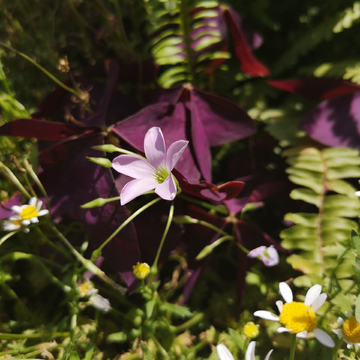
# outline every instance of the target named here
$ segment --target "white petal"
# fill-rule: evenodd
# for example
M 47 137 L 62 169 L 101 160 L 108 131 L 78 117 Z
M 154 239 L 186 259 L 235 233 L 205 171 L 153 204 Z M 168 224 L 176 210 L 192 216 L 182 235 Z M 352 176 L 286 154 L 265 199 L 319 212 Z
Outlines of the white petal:
M 345 311 L 345 314 L 348 318 L 353 316 L 353 312 L 351 311 Z
M 299 338 L 305 339 L 308 333 L 309 332 L 305 330 L 296 334 L 296 337 Z
M 38 223 L 39 221 L 37 217 L 34 217 L 30 219 L 31 223 Z
M 273 351 L 273 349 L 271 349 L 267 354 L 264 360 L 269 360 L 270 357 Z
M 50 212 L 46 209 L 43 209 L 38 212 L 38 216 L 42 216 L 47 214 Z
M 16 205 L 15 205 L 11 207 L 11 210 L 19 214 L 21 213 L 21 210 L 20 206 Z
M 333 329 L 332 331 L 337 335 L 339 339 L 342 339 L 343 337 L 342 329 L 341 328 L 339 329 Z
M 277 330 L 278 333 L 291 332 L 291 329 L 289 329 L 285 327 L 279 327 Z
M 280 292 L 286 303 L 289 303 L 293 301 L 293 294 L 291 289 L 287 283 L 283 282 L 282 282 L 280 283 L 279 284 L 279 288 Z
M 138 179 L 151 178 L 155 176 L 156 170 L 151 164 L 144 159 L 133 155 L 120 155 L 113 160 L 112 164 L 114 169 L 118 172 L 133 178 Z
M 324 331 L 320 329 L 317 328 L 313 330 L 315 336 L 321 344 L 330 348 L 332 348 L 335 346 L 335 342 L 334 341 L 329 334 Z
M 315 312 L 323 305 L 327 298 L 327 294 L 326 293 L 322 293 L 315 299 L 311 306 L 312 310 Z
M 248 346 L 245 355 L 245 360 L 255 360 L 255 349 L 256 343 L 255 341 L 251 341 Z
M 260 311 L 256 311 L 253 315 L 267 320 L 275 321 L 279 321 L 279 317 L 276 315 L 268 311 L 258 310 Z
M 157 182 L 153 179 L 136 179 L 129 182 L 125 185 L 121 191 L 120 198 L 121 205 L 125 205 L 126 204 L 135 198 L 149 191 L 154 189 L 157 184 Z
M 144 151 L 147 159 L 151 165 L 157 168 L 161 166 L 165 166 L 166 160 L 166 150 L 164 138 L 161 129 L 158 127 L 151 127 L 147 132 L 145 136 L 144 143 Z
M 280 314 L 282 313 L 283 303 L 281 300 L 277 300 L 279 301 L 276 301 L 276 305 L 278 309 Z
M 360 191 L 357 191 L 353 194 L 356 196 L 360 196 Z
M 307 291 L 305 299 L 304 304 L 309 306 L 312 305 L 316 298 L 320 295 L 322 287 L 320 287 L 322 286 L 317 284 L 313 286 Z
M 234 360 L 234 358 L 230 351 L 229 350 L 225 345 L 221 344 L 220 344 L 216 346 L 217 353 L 220 360 Z
M 37 200 L 35 197 L 32 197 L 29 201 L 28 205 L 31 206 L 36 206 Z
M 183 152 L 186 148 L 189 142 L 184 140 L 180 140 L 171 144 L 166 154 L 166 166 L 171 172 L 176 165 L 179 159 Z
M 348 343 L 347 346 L 348 349 L 352 349 L 353 348 L 353 344 L 352 343 Z M 358 196 L 360 196 L 359 194 Z
M 39 200 L 36 205 L 36 209 L 39 211 L 41 208 L 43 204 L 44 203 L 40 200 Z
M 337 323 L 342 325 L 344 322 L 343 318 L 339 317 L 338 316 Z
M 27 226 L 31 224 L 31 221 L 29 220 L 22 220 L 22 224 L 25 226 Z
M 155 193 L 163 199 L 166 200 L 172 200 L 175 198 L 177 191 L 176 185 L 172 175 L 170 172 L 170 174 L 167 178 L 163 183 L 159 184 L 155 187 Z

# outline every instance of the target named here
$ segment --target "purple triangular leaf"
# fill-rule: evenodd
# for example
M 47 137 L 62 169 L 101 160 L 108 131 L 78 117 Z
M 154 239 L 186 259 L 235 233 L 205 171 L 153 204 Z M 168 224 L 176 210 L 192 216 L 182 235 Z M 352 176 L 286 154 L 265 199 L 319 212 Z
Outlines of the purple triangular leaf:
M 360 92 L 352 94 L 348 94 L 324 101 L 313 110 L 302 118 L 299 123 L 299 127 L 307 133 L 309 137 L 325 145 L 335 147 L 347 147 L 360 149 Z

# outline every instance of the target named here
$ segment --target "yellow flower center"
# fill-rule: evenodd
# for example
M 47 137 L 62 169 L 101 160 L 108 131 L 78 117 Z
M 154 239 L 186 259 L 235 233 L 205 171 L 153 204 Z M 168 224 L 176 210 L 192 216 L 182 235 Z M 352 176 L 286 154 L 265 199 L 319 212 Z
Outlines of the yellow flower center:
M 38 211 L 36 207 L 30 205 L 23 208 L 20 214 L 21 219 L 24 220 L 30 220 L 30 219 L 38 217 Z
M 157 171 L 154 176 L 155 176 L 156 181 L 160 184 L 164 182 L 169 175 L 169 172 L 167 168 L 163 167 L 159 167 L 157 170 Z
M 257 326 L 252 322 L 247 322 L 244 327 L 244 330 L 243 330 L 246 337 L 250 338 L 254 338 L 258 336 L 259 334 L 259 330 Z
M 280 323 L 284 325 L 288 329 L 290 329 L 292 333 L 299 333 L 303 331 L 312 331 L 316 326 L 316 316 L 311 307 L 303 303 L 297 302 L 291 302 L 283 304 L 282 313 L 279 317 L 280 319 Z
M 144 279 L 149 275 L 150 271 L 150 266 L 146 263 L 140 263 L 138 262 L 137 264 L 133 266 L 133 273 L 137 279 Z
M 342 328 L 342 332 L 344 337 L 348 342 L 353 343 L 360 343 L 360 324 L 356 321 L 355 317 L 348 318 L 350 319 L 345 320 Z
M 79 289 L 79 293 L 81 297 L 84 297 L 88 295 L 93 288 L 93 284 L 89 281 L 84 281 L 86 282 L 82 283 L 78 289 Z
M 14 225 L 18 226 L 22 226 L 22 220 L 13 220 L 11 221 Z

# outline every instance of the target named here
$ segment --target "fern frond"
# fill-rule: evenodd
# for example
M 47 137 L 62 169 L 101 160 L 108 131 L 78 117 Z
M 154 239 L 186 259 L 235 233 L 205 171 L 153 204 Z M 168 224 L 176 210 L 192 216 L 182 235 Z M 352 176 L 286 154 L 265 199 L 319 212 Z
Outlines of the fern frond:
M 360 20 L 360 2 L 354 2 L 353 6 L 354 7 L 345 9 L 343 13 L 342 14 L 341 18 L 334 27 L 333 30 L 334 33 L 338 33 L 350 28 L 353 26 L 353 23 Z
M 290 213 L 285 215 L 285 220 L 293 222 L 294 225 L 280 233 L 283 248 L 297 252 L 287 258 L 293 268 L 306 274 L 295 279 L 294 283 L 298 286 L 307 286 L 317 283 L 324 284 L 324 278 L 334 278 L 341 286 L 342 280 L 346 280 L 353 275 L 353 256 L 347 253 L 350 246 L 350 235 L 352 230 L 358 231 L 358 223 L 351 219 L 359 217 L 360 211 L 360 201 L 354 194 L 356 189 L 344 179 L 349 178 L 360 178 L 360 157 L 358 151 L 344 148 L 328 148 L 321 150 L 311 147 L 299 147 L 286 150 L 282 155 L 287 156 L 287 162 L 290 166 L 287 170 L 291 182 L 304 187 L 295 189 L 290 194 L 291 199 L 300 200 L 318 207 L 318 213 Z
M 193 81 L 196 74 L 212 61 L 224 60 L 230 57 L 230 54 L 223 50 L 224 34 L 221 33 L 219 20 L 221 15 L 218 1 L 210 0 L 205 0 L 194 3 L 188 0 L 182 0 L 172 1 L 171 11 L 168 10 L 169 6 L 166 7 L 167 2 L 155 2 L 150 0 L 148 4 L 149 20 L 151 24 L 148 34 L 153 37 L 151 41 L 153 55 L 156 63 L 164 67 L 163 72 L 159 78 L 159 83 L 162 87 L 167 88 L 181 83 Z

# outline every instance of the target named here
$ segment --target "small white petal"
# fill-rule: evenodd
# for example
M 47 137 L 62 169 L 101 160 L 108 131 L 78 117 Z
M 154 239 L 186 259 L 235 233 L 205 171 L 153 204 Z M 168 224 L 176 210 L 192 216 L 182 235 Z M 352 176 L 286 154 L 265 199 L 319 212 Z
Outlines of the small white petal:
M 282 314 L 283 302 L 281 300 L 277 300 L 279 301 L 275 301 L 277 302 L 275 303 L 278 309 L 280 314 Z
M 307 291 L 305 299 L 304 304 L 310 306 L 320 294 L 322 289 L 321 285 L 316 284 L 316 285 L 313 286 Z
M 32 197 L 29 201 L 29 206 L 36 206 L 37 200 L 35 197 Z
M 289 329 L 285 327 L 279 327 L 277 330 L 278 333 L 291 332 L 291 329 Z
M 345 314 L 348 318 L 353 316 L 353 312 L 351 311 L 346 311 Z
M 326 293 L 322 293 L 315 299 L 311 306 L 312 310 L 315 312 L 323 305 L 327 298 L 327 294 Z
M 305 330 L 296 334 L 296 337 L 299 338 L 305 339 L 308 333 L 309 332 Z
M 252 315 L 268 320 L 275 321 L 279 321 L 279 317 L 276 315 L 268 311 L 260 310 L 258 311 L 257 311 Z
M 269 360 L 270 357 L 273 351 L 273 349 L 271 349 L 267 354 L 264 360 Z
M 343 318 L 339 317 L 338 316 L 337 323 L 342 325 L 344 322 Z
M 34 217 L 30 219 L 31 223 L 38 223 L 39 221 L 37 217 Z
M 50 212 L 46 209 L 43 209 L 38 212 L 38 216 L 42 216 L 47 214 Z
M 31 221 L 29 220 L 23 220 L 22 223 L 23 225 L 27 226 L 31 224 Z
M 339 329 L 333 329 L 332 331 L 337 335 L 339 339 L 342 339 L 343 337 L 343 333 L 341 328 Z
M 256 343 L 255 341 L 251 341 L 248 346 L 245 355 L 245 360 L 255 360 L 255 349 Z
M 225 345 L 221 344 L 220 344 L 216 346 L 217 353 L 220 360 L 234 360 L 234 358 L 230 351 L 229 350 Z
M 331 336 L 324 331 L 320 329 L 317 328 L 313 330 L 315 336 L 321 344 L 330 348 L 333 348 L 335 345 L 335 343 Z
M 287 283 L 283 282 L 279 283 L 279 290 L 286 303 L 289 303 L 293 301 L 293 294 L 291 289 Z
M 39 200 L 36 205 L 36 209 L 39 211 L 41 208 L 43 204 L 44 203 L 40 200 Z
M 21 207 L 17 205 L 15 205 L 11 207 L 11 210 L 19 214 L 21 213 Z
M 356 196 L 360 196 L 360 191 L 357 191 L 353 194 Z
M 352 349 L 353 348 L 353 344 L 352 343 L 348 343 L 347 346 L 348 349 Z M 360 195 L 356 195 L 359 196 L 360 196 Z

